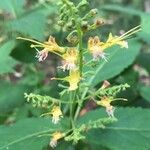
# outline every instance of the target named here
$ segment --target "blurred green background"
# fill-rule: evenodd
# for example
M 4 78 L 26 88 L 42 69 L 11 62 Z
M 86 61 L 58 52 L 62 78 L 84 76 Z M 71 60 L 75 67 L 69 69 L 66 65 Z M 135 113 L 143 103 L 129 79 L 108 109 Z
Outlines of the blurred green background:
M 39 116 L 42 110 L 35 109 L 31 105 L 26 103 L 24 96 L 24 92 L 31 92 L 44 95 L 49 95 L 57 97 L 59 92 L 59 89 L 56 82 L 50 80 L 50 78 L 63 73 L 56 68 L 60 62 L 59 58 L 51 54 L 45 62 L 40 63 L 35 59 L 36 50 L 30 48 L 30 43 L 24 41 L 16 40 L 16 37 L 21 36 L 35 39 L 41 41 L 46 41 L 49 35 L 56 37 L 56 40 L 60 45 L 67 44 L 66 36 L 68 32 L 63 30 L 57 23 L 58 21 L 58 8 L 57 1 L 53 0 L 1 0 L 0 3 L 0 124 L 10 124 L 26 118 L 35 117 Z M 104 18 L 106 25 L 98 29 L 87 34 L 84 38 L 84 45 L 86 46 L 88 37 L 92 35 L 99 35 L 102 39 L 106 39 L 110 31 L 115 34 L 119 34 L 141 24 L 142 31 L 137 34 L 136 39 L 140 48 L 136 53 L 131 63 L 115 74 L 107 78 L 113 84 L 129 83 L 132 87 L 120 94 L 120 96 L 128 99 L 128 102 L 121 102 L 116 104 L 122 107 L 140 107 L 145 109 L 150 107 L 150 29 L 150 0 L 89 0 L 90 8 L 97 8 L 99 12 L 98 18 Z M 78 3 L 78 0 L 74 0 L 75 3 Z M 108 69 L 113 70 L 113 67 Z M 122 61 L 128 61 L 128 59 Z

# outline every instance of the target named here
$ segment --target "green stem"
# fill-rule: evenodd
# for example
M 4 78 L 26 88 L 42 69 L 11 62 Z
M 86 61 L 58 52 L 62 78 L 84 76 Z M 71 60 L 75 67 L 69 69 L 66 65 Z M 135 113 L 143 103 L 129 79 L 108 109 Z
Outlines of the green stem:
M 80 112 L 81 108 L 82 105 L 80 104 L 79 103 L 75 113 L 74 118 L 74 120 L 76 120 Z
M 69 113 L 70 118 L 71 126 L 74 127 L 73 114 L 73 104 L 71 104 L 72 100 L 73 102 L 72 95 L 74 93 L 70 92 L 69 98 L 70 100 L 70 115 Z
M 74 120 L 76 120 L 79 114 L 82 107 L 82 103 L 83 103 L 85 97 L 88 90 L 88 88 L 86 88 L 81 97 L 80 102 L 79 104 L 78 102 L 78 106 L 75 113 Z
M 83 69 L 83 33 L 81 29 L 81 27 L 80 20 L 77 20 L 76 18 L 76 25 L 77 31 L 79 42 L 79 47 L 78 45 L 79 53 L 79 66 L 80 76 L 82 79 Z M 80 103 L 79 102 L 74 116 L 74 120 L 76 120 L 76 118 L 77 118 L 80 111 L 82 104 L 82 100 Z M 80 84 L 79 87 L 80 89 Z
M 79 52 L 79 65 L 80 77 L 82 77 L 83 67 L 83 40 L 82 42 L 83 38 L 83 33 L 81 29 L 81 26 L 79 21 L 77 21 L 76 27 L 77 25 L 77 30 L 79 42 L 79 48 L 78 46 Z
M 76 91 L 72 91 L 71 93 L 70 91 L 70 120 L 72 128 L 76 127 L 75 126 L 74 121 L 74 110 L 76 101 L 75 103 L 76 93 Z

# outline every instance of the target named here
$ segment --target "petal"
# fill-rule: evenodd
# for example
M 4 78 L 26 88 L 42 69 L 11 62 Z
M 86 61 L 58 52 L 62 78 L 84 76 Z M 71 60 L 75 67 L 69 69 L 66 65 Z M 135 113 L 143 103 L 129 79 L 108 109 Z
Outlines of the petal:
M 116 43 L 122 47 L 120 48 L 128 48 L 128 42 L 126 41 L 119 41 Z

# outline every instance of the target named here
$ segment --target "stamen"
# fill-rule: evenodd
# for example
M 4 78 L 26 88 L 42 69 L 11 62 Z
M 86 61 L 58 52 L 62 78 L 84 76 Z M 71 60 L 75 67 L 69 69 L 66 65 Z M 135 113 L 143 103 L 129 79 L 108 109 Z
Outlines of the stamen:
M 19 39 L 32 42 L 37 44 L 45 46 L 43 45 L 46 45 L 42 43 L 32 39 L 20 37 L 15 38 L 18 39 Z
M 126 32 L 117 38 L 118 40 L 122 40 L 128 37 L 133 34 L 134 34 L 139 31 L 141 30 L 140 24 L 139 26 L 137 26 Z

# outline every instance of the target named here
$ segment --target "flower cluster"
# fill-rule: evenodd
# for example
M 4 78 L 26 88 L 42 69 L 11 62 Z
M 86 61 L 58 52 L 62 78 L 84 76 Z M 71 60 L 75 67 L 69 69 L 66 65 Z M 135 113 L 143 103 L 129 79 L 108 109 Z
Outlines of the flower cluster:
M 64 71 L 69 71 L 69 76 L 68 76 L 64 78 L 51 78 L 54 79 L 63 80 L 69 82 L 69 87 L 68 89 L 69 91 L 76 90 L 80 81 L 81 80 L 79 67 L 80 63 L 84 63 L 83 62 L 79 62 L 79 56 L 80 58 L 79 52 L 77 47 L 62 47 L 58 45 L 54 37 L 50 36 L 48 40 L 49 41 L 43 42 L 44 43 L 38 41 L 26 38 L 18 37 L 18 39 L 26 40 L 32 42 L 31 47 L 36 49 L 38 51 L 36 57 L 37 57 L 39 61 L 43 61 L 48 57 L 48 53 L 50 52 L 55 54 L 59 56 L 62 60 L 62 66 L 58 67 L 60 68 Z M 128 48 L 128 42 L 124 40 L 134 33 L 138 31 L 139 31 L 139 26 L 136 27 L 132 29 L 120 36 L 113 36 L 112 33 L 110 33 L 108 39 L 104 42 L 100 41 L 99 37 L 97 36 L 93 37 L 89 37 L 87 45 L 88 52 L 92 54 L 93 58 L 94 61 L 98 61 L 101 58 L 108 62 L 107 57 L 106 49 L 115 45 L 118 45 L 122 47 L 120 48 Z M 36 48 L 42 48 L 42 50 L 40 51 Z
M 54 37 L 50 36 L 47 42 L 42 43 L 31 39 L 19 37 L 17 38 L 19 39 L 26 40 L 34 43 L 36 44 L 31 44 L 31 47 L 34 48 L 38 51 L 36 56 L 40 62 L 45 60 L 48 56 L 49 51 L 50 52 L 55 54 L 61 57 L 62 59 L 63 64 L 59 68 L 63 69 L 63 71 L 69 70 L 69 76 L 66 77 L 61 79 L 62 78 L 51 78 L 54 79 L 63 80 L 69 82 L 69 86 L 70 85 L 68 89 L 69 91 L 74 90 L 76 90 L 78 88 L 78 84 L 80 81 L 79 69 L 78 67 L 79 65 L 78 60 L 79 56 L 79 52 L 78 52 L 77 48 L 73 47 L 60 47 L 56 42 Z M 44 48 L 40 51 L 36 49 L 39 48 Z

